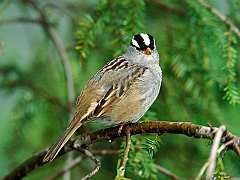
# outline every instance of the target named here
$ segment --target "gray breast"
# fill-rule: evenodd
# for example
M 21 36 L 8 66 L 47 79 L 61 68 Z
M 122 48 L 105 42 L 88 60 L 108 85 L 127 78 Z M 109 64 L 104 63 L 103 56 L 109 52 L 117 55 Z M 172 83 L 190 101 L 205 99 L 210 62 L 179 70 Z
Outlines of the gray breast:
M 159 65 L 157 69 L 148 69 L 144 75 L 144 76 L 139 80 L 143 82 L 140 83 L 140 88 L 142 92 L 142 94 L 141 99 L 143 108 L 145 109 L 144 112 L 145 113 L 150 107 L 156 99 L 159 93 L 161 85 L 162 77 L 162 73 L 160 68 Z

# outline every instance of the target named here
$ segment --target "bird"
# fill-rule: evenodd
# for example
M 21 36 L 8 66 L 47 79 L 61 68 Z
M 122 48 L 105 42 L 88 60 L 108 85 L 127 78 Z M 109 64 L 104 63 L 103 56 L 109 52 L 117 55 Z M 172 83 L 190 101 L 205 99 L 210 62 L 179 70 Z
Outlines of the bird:
M 124 53 L 110 61 L 92 77 L 88 81 L 76 101 L 76 111 L 66 130 L 63 133 L 56 143 L 50 147 L 43 159 L 43 162 L 52 161 L 78 128 L 80 128 L 82 124 L 93 121 L 111 126 L 137 122 L 147 111 L 156 99 L 160 91 L 162 79 L 162 71 L 159 62 L 159 54 L 156 47 L 156 42 L 152 35 L 145 33 L 141 33 L 133 36 L 128 47 Z

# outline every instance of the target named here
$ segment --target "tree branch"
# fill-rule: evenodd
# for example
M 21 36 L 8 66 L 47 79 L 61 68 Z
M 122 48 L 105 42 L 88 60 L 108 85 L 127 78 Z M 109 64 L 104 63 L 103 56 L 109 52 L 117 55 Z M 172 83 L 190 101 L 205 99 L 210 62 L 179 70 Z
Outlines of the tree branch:
M 213 140 L 215 133 L 220 128 L 196 125 L 188 122 L 177 122 L 155 121 L 148 121 L 150 122 L 145 122 L 129 124 L 125 125 L 122 130 L 120 136 L 118 133 L 119 126 L 96 131 L 80 135 L 69 141 L 59 153 L 56 158 L 68 152 L 78 148 L 84 145 L 89 145 L 101 141 L 105 140 L 106 141 L 113 140 L 122 136 L 126 136 L 126 129 L 129 128 L 131 132 L 131 135 L 141 134 L 148 133 L 159 133 L 163 134 L 165 133 L 186 135 L 186 136 L 198 138 L 208 139 Z M 31 157 L 21 164 L 15 169 L 2 179 L 19 179 L 25 176 L 35 169 L 36 169 L 45 164 L 42 160 L 48 149 L 42 151 Z M 238 147 L 239 150 L 240 143 L 240 139 L 238 136 L 234 135 L 228 131 L 226 131 L 221 139 L 221 143 L 226 143 L 234 139 L 234 143 L 229 143 L 231 149 L 231 146 Z
M 235 25 L 233 21 L 223 14 L 217 10 L 212 7 L 203 0 L 198 0 L 199 4 L 200 4 L 210 12 L 216 16 L 223 22 L 228 25 L 233 32 L 240 38 L 240 29 Z
M 82 179 L 81 177 L 81 180 L 85 180 L 88 179 L 97 173 L 101 166 L 101 164 L 99 160 L 85 147 L 78 147 L 76 150 L 80 152 L 83 152 L 84 154 L 85 155 L 91 159 L 96 165 L 94 169 L 92 170 L 93 171 L 83 177 Z
M 36 24 L 40 24 L 44 23 L 40 20 L 42 19 L 34 19 L 26 17 L 18 17 L 14 18 L 2 19 L 0 21 L 0 24 L 4 24 L 17 23 L 26 23 Z
M 118 155 L 121 153 L 117 150 L 109 149 L 90 149 L 91 152 L 96 156 L 111 155 Z
M 61 58 L 63 66 L 64 66 L 65 73 L 65 77 L 67 82 L 67 86 L 68 100 L 69 107 L 72 107 L 73 104 L 75 99 L 75 92 L 74 88 L 72 72 L 67 53 L 64 45 L 62 41 L 55 32 L 50 25 L 46 16 L 45 15 L 45 14 L 34 0 L 24 0 L 27 2 L 32 5 L 35 10 L 39 13 L 42 27 L 45 29 L 50 38 L 51 38 L 57 49 Z
M 128 127 L 126 130 L 126 146 L 123 158 L 122 164 L 123 165 L 119 168 L 121 172 L 120 175 L 121 178 L 124 178 L 125 170 L 126 170 L 126 166 L 128 158 L 128 156 L 130 148 L 131 142 L 130 130 Z M 124 127 L 122 126 L 121 126 L 119 127 Z
M 156 6 L 162 10 L 168 12 L 168 13 L 172 13 L 178 15 L 178 16 L 182 16 L 186 15 L 186 11 L 185 13 L 183 10 L 175 8 L 176 7 L 172 7 L 159 1 L 160 0 L 147 0 L 147 2 L 151 3 L 155 6 Z
M 30 81 L 8 81 L 4 82 L 0 82 L 2 87 L 3 88 L 7 89 L 14 88 L 20 88 L 25 89 L 39 96 L 50 103 L 55 104 L 63 108 L 67 111 L 69 112 L 71 111 L 67 104 L 64 102 L 58 97 L 52 94 L 43 88 L 37 86 Z M 1 68 L 0 70 L 1 72 Z
M 49 180 L 54 180 L 62 175 L 68 171 L 69 171 L 75 167 L 82 161 L 82 157 L 79 157 L 71 161 L 71 163 L 70 163 L 63 168 L 59 171 L 56 173 L 52 175 L 48 178 L 46 179 Z
M 182 179 L 178 177 L 178 176 L 171 172 L 169 170 L 162 167 L 156 164 L 157 165 L 155 165 L 157 170 L 168 177 L 169 177 L 173 180 L 179 180 Z
M 205 163 L 204 164 L 197 175 L 195 179 L 196 180 L 201 180 L 204 173 L 207 168 L 209 163 L 207 162 Z
M 220 127 L 217 131 L 213 141 L 212 150 L 211 148 L 210 156 L 208 162 L 209 163 L 206 177 L 207 180 L 211 180 L 213 177 L 214 172 L 216 164 L 217 154 L 218 154 L 218 150 L 220 143 L 222 137 L 226 129 L 226 127 L 224 126 L 220 126 Z
M 72 72 L 67 53 L 64 45 L 61 39 L 50 25 L 46 16 L 44 12 L 38 5 L 35 0 L 24 0 L 26 1 L 30 4 L 31 4 L 34 9 L 39 13 L 41 21 L 42 20 L 43 21 L 42 26 L 46 31 L 50 38 L 51 38 L 57 49 L 61 58 L 65 73 L 64 73 L 66 81 L 67 87 L 68 103 L 68 107 L 72 110 L 73 110 L 72 106 L 73 106 L 75 99 L 75 94 L 73 78 Z M 66 164 L 70 163 L 72 160 L 72 155 L 70 154 L 68 154 Z M 74 113 L 72 112 L 74 111 L 70 111 L 69 114 L 69 120 L 70 122 L 72 118 Z M 70 179 L 70 173 L 67 172 L 65 178 L 66 179 Z
M 63 175 L 65 172 L 69 171 L 75 167 L 82 162 L 83 158 L 82 157 L 78 157 L 74 159 L 70 162 L 70 163 L 60 170 L 49 177 L 45 179 L 50 180 L 54 180 L 59 177 Z M 99 156 L 108 155 L 117 155 L 120 153 L 116 150 L 102 149 L 96 150 L 98 149 L 91 149 L 90 152 L 94 155 L 96 156 L 101 155 Z

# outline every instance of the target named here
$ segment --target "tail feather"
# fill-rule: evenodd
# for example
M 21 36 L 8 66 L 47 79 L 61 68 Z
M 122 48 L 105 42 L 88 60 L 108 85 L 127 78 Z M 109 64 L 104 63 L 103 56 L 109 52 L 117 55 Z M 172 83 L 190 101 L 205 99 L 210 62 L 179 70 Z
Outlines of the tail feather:
M 71 137 L 76 130 L 82 125 L 78 123 L 75 124 L 71 125 L 66 129 L 62 135 L 55 144 L 51 146 L 51 147 L 46 154 L 43 159 L 43 162 L 51 161 L 55 158 L 58 153 L 66 143 Z

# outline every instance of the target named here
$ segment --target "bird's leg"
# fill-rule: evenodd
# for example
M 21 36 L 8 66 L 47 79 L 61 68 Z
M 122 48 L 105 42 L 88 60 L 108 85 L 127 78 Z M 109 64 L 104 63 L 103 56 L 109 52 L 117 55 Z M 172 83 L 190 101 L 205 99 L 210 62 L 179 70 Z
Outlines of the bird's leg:
M 124 123 L 121 123 L 118 130 L 118 134 L 120 137 L 121 133 L 122 129 L 123 129 Z

